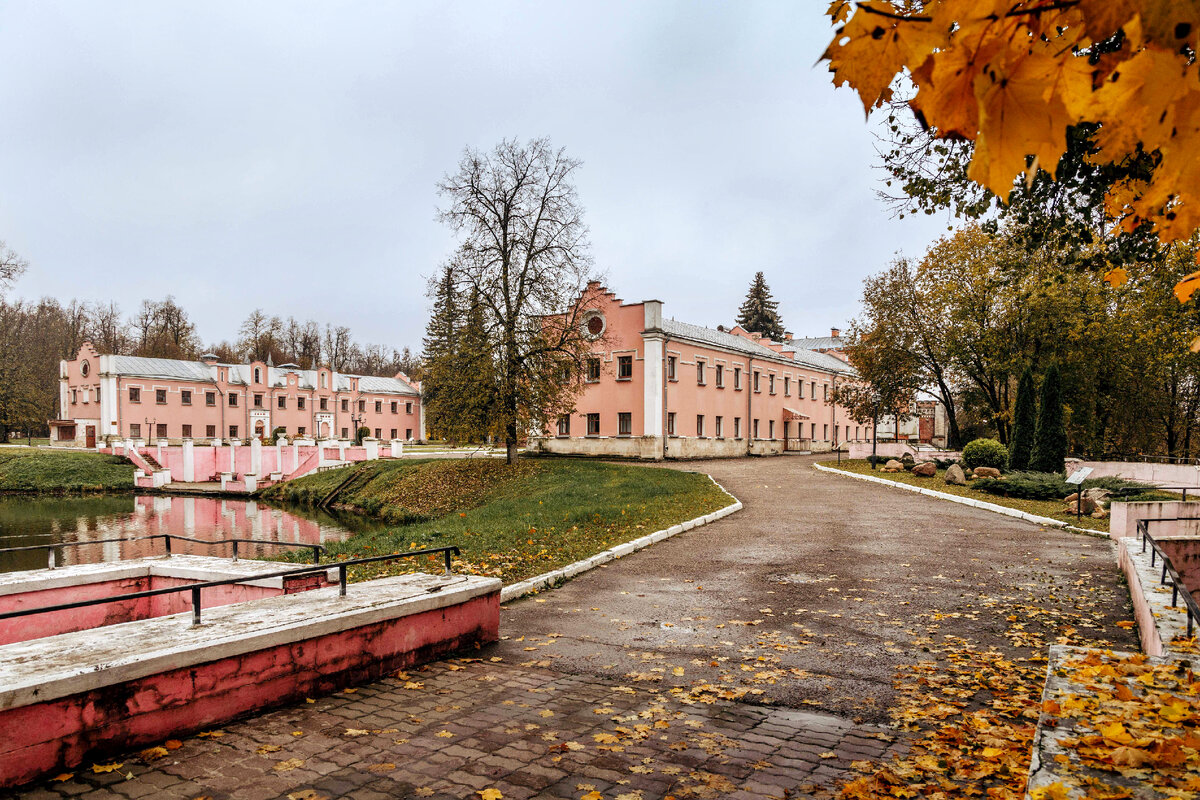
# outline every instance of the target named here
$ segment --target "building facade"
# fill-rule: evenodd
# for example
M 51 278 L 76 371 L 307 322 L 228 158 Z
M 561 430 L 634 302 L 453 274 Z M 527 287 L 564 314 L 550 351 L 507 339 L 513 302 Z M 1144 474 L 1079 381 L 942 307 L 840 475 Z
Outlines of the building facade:
M 153 441 L 232 440 L 269 436 L 279 427 L 289 436 L 322 439 L 353 439 L 356 427 L 368 427 L 374 438 L 412 441 L 424 438 L 420 386 L 401 374 L 391 377 L 343 374 L 324 367 L 305 371 L 294 364 L 274 366 L 261 362 L 226 364 L 209 355 L 195 361 L 99 354 L 91 343 L 84 343 L 75 359 L 60 362 L 59 419 L 50 421 L 52 442 L 92 447 L 108 441 L 129 439 Z
M 600 285 L 589 286 L 583 322 L 587 335 L 594 340 L 582 390 L 571 413 L 562 413 L 549 429 L 530 439 L 532 448 L 547 453 L 615 456 L 648 459 L 762 455 L 804 450 L 825 451 L 849 441 L 870 441 L 871 428 L 854 422 L 832 399 L 838 383 L 856 378 L 852 367 L 839 357 L 795 346 L 791 341 L 775 342 L 737 327 L 726 331 L 665 319 L 661 300 L 626 304 Z

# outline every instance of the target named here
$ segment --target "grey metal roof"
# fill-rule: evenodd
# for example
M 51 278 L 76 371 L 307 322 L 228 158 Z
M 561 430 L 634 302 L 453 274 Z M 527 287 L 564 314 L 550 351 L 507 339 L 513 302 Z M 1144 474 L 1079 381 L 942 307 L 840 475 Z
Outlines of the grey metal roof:
M 788 344 L 787 350 L 795 355 L 794 359 L 744 337 L 710 328 L 669 319 L 664 319 L 662 325 L 664 332 L 671 336 L 684 338 L 721 348 L 735 351 L 788 364 L 798 364 L 823 371 L 844 374 L 854 374 L 853 368 L 836 357 L 795 346 L 796 340 Z
M 817 337 L 795 338 L 789 343 L 799 348 L 811 350 L 820 350 L 843 349 L 844 343 L 841 337 L 825 336 L 827 337 Z
M 152 377 L 210 382 L 212 377 L 209 367 L 201 362 L 181 360 L 115 355 L 112 362 L 114 374 L 147 377 Z
M 204 362 L 127 356 L 112 356 L 115 374 L 208 382 L 214 382 L 213 370 Z M 336 377 L 334 390 L 339 391 L 350 391 L 350 378 L 359 378 L 359 391 L 417 396 L 419 392 L 412 386 L 399 378 L 353 375 L 338 373 Z M 277 387 L 286 386 L 286 374 L 293 371 L 297 373 L 299 388 L 312 389 L 317 387 L 318 371 L 280 368 L 267 366 L 266 385 Z M 228 369 L 228 382 L 232 384 L 251 385 L 253 374 L 251 364 L 223 364 L 219 365 Z

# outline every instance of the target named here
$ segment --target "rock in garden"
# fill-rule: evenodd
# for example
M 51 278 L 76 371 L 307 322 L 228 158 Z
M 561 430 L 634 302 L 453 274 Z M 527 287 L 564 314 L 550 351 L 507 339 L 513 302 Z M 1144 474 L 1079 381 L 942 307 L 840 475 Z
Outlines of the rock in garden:
M 936 465 L 932 462 L 923 462 L 914 466 L 911 471 L 913 475 L 921 477 L 934 477 L 936 474 Z
M 1092 499 L 1099 503 L 1107 500 L 1112 496 L 1110 491 L 1100 487 L 1093 487 L 1084 491 L 1084 496 Z
M 1090 515 L 1092 518 L 1101 519 L 1107 518 L 1109 514 L 1108 510 L 1099 505 L 1094 512 Z
M 952 464 L 946 471 L 944 478 L 946 484 L 953 485 L 967 485 L 966 477 L 962 467 L 957 464 Z
M 1075 514 L 1080 514 L 1079 506 L 1082 502 L 1082 514 L 1091 515 L 1099 508 L 1098 504 L 1092 499 L 1085 496 L 1081 501 L 1075 501 L 1069 502 L 1066 510 L 1070 513 Z
M 982 466 L 974 468 L 974 475 L 978 478 L 1001 478 L 1002 475 L 999 469 Z
M 884 470 L 893 472 L 904 471 L 904 466 L 901 462 L 891 458 L 885 465 Z

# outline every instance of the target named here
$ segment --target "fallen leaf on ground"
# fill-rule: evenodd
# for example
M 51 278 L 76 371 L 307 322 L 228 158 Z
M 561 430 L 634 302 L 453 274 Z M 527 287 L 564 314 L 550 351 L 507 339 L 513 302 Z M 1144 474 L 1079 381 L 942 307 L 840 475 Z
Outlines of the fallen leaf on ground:
M 292 758 L 277 763 L 273 768 L 276 772 L 286 772 L 303 766 L 305 762 L 302 759 Z

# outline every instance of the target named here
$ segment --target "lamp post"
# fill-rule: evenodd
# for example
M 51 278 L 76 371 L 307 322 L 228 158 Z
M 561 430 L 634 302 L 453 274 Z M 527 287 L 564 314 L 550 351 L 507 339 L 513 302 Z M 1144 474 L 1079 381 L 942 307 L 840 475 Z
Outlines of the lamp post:
M 359 434 L 361 423 L 365 421 L 365 416 L 359 416 L 357 417 L 352 414 L 351 419 L 353 427 L 354 444 L 358 445 L 362 443 Z

